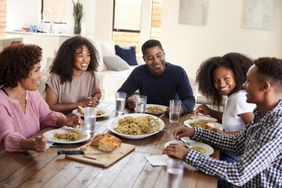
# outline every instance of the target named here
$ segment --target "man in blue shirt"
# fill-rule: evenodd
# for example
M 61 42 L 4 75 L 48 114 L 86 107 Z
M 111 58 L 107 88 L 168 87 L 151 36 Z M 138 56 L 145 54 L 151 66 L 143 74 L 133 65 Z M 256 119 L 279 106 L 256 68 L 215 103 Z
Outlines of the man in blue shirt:
M 156 40 L 147 40 L 142 46 L 143 58 L 146 64 L 145 65 L 141 65 L 134 69 L 128 78 L 121 87 L 118 91 L 127 93 L 127 96 L 130 96 L 127 101 L 129 108 L 134 109 L 136 100 L 135 96 L 131 96 L 135 91 L 139 90 L 139 95 L 147 95 L 147 104 L 158 104 L 168 106 L 171 99 L 179 99 L 182 101 L 182 105 L 181 114 L 184 113 L 191 112 L 195 105 L 195 99 L 193 95 L 192 89 L 189 82 L 188 77 L 184 69 L 179 66 L 171 64 L 165 61 L 165 53 L 160 42 Z

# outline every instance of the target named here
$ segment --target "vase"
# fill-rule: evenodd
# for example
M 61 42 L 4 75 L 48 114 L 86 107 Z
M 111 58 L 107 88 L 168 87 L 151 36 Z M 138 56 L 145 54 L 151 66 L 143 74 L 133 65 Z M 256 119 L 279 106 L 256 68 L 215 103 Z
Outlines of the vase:
M 80 34 L 81 32 L 81 27 L 74 27 L 74 34 Z

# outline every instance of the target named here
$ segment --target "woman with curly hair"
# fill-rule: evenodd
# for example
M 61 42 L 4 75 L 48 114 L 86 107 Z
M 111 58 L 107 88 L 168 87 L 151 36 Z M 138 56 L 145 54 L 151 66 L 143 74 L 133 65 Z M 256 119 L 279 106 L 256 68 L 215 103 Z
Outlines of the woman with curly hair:
M 101 93 L 96 75 L 95 75 L 94 71 L 97 71 L 98 64 L 97 57 L 98 55 L 96 50 L 92 43 L 87 39 L 81 36 L 77 36 L 69 39 L 64 42 L 60 47 L 52 65 L 51 64 L 50 72 L 51 74 L 47 81 L 46 94 L 46 100 L 52 110 L 58 111 L 67 114 L 79 106 L 85 107 L 86 106 L 96 106 L 98 103 L 101 96 Z
M 37 90 L 39 88 L 41 76 L 40 70 L 41 66 L 40 63 L 42 55 L 42 50 L 39 46 L 33 45 L 21 45 L 12 46 L 5 48 L 0 54 L 0 99 L 0 120 L 1 124 L 0 129 L 0 153 L 5 152 L 3 151 L 11 152 L 27 150 L 33 150 L 40 152 L 45 150 L 47 142 L 45 138 L 41 136 L 34 137 L 40 130 L 48 126 L 56 127 L 67 126 L 76 126 L 79 121 L 79 116 L 71 116 L 67 119 L 62 113 L 51 111 L 45 101 Z
M 209 115 L 217 119 L 222 122 L 223 128 L 225 132 L 230 133 L 238 133 L 246 124 L 250 123 L 253 117 L 253 111 L 256 105 L 246 102 L 246 91 L 242 88 L 242 84 L 246 81 L 246 74 L 251 65 L 253 64 L 251 59 L 241 54 L 237 53 L 229 53 L 221 57 L 213 57 L 203 62 L 198 71 L 196 80 L 199 85 L 199 90 L 205 97 L 213 102 L 213 105 L 220 106 L 223 100 L 223 96 L 227 96 L 228 98 L 225 104 L 224 110 L 223 112 L 210 109 L 207 105 L 203 104 L 198 107 L 196 111 L 204 114 Z M 228 162 L 228 158 L 232 161 L 232 157 L 227 157 L 223 154 L 221 159 L 226 159 Z M 235 160 L 239 157 L 234 157 Z

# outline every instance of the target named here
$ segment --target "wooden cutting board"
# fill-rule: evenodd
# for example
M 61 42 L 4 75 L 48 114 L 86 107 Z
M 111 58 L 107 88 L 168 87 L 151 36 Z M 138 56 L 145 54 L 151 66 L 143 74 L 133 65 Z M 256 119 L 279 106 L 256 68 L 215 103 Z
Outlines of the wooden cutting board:
M 94 149 L 95 153 L 97 152 L 97 154 L 89 155 L 66 155 L 65 157 L 68 159 L 74 160 L 80 162 L 86 163 L 88 164 L 100 166 L 105 168 L 110 166 L 125 156 L 131 152 L 135 149 L 135 146 L 134 145 L 122 143 L 120 146 L 120 147 L 109 153 L 110 152 L 104 152 Z

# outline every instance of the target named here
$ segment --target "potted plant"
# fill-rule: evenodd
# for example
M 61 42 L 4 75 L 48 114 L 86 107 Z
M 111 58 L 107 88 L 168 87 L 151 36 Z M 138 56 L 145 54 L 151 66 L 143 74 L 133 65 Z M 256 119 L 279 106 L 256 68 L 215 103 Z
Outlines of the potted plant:
M 72 1 L 73 3 L 73 9 L 74 25 L 74 33 L 76 34 L 80 34 L 81 30 L 81 20 L 83 16 L 83 7 L 82 3 L 79 2 L 79 0 L 75 3 L 76 2 Z

